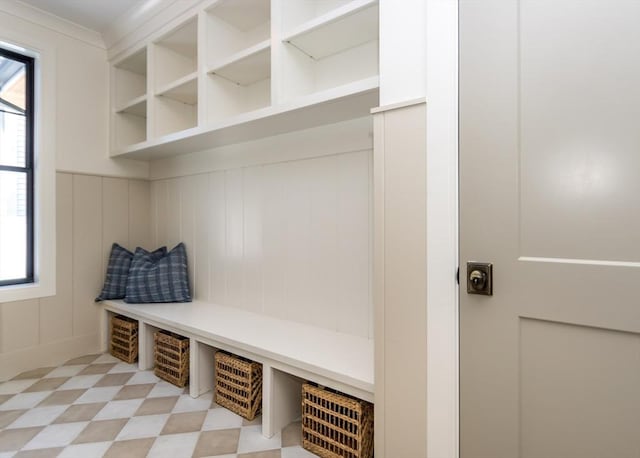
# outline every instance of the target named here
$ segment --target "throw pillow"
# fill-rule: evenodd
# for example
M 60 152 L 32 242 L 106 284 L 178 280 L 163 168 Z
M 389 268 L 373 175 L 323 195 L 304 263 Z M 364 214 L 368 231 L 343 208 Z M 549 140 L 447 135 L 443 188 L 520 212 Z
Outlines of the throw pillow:
M 125 298 L 127 281 L 131 261 L 134 255 L 133 253 L 116 243 L 113 243 L 108 263 L 104 285 L 100 294 L 95 300 L 97 302 L 110 299 L 121 299 Z
M 125 303 L 154 303 L 177 302 L 191 302 L 188 278 L 188 264 L 185 244 L 180 243 L 164 256 L 156 257 L 140 248 L 136 249 L 131 265 L 126 290 Z

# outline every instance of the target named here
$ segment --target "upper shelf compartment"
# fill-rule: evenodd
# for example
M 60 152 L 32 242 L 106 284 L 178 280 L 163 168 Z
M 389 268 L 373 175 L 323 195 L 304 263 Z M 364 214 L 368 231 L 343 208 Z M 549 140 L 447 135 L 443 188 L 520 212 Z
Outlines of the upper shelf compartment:
M 270 19 L 271 9 L 270 0 L 222 0 L 217 2 L 210 8 L 206 10 L 207 60 L 207 67 L 211 68 L 221 62 L 226 61 L 233 55 L 253 47 L 258 44 L 270 39 Z
M 325 12 L 291 28 L 283 37 L 284 42 L 291 44 L 314 60 L 320 60 L 324 58 L 378 39 L 378 25 L 379 9 L 377 0 L 356 0 L 347 2 L 341 2 L 339 7 Z M 298 16 L 310 16 L 317 9 L 312 9 L 307 5 L 306 14 L 297 11 Z M 309 2 L 302 2 L 297 8 L 302 10 L 304 4 Z M 314 2 L 316 6 L 325 2 Z M 296 15 L 295 11 L 288 14 Z
M 154 89 L 157 91 L 192 73 L 197 71 L 197 18 L 194 17 L 189 21 L 173 30 L 155 42 L 154 68 L 155 82 Z

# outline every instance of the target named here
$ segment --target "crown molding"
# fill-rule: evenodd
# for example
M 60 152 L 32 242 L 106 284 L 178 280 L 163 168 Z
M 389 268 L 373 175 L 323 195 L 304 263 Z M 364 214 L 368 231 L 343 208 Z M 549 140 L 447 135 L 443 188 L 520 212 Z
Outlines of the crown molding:
M 112 59 L 129 48 L 145 40 L 164 26 L 182 16 L 196 10 L 203 0 L 148 0 L 136 4 L 122 15 L 108 28 L 102 34 L 105 45 L 109 52 L 109 59 Z
M 81 26 L 72 22 L 17 0 L 0 0 L 0 11 L 45 28 L 102 49 L 106 49 L 102 36 L 97 32 Z

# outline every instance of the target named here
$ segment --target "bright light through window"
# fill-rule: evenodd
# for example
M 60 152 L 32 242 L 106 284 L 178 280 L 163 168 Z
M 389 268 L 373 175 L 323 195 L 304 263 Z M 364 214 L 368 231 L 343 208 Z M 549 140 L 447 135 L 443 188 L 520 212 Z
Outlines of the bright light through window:
M 33 152 L 32 130 L 33 122 L 33 59 L 0 48 L 0 285 L 33 282 Z

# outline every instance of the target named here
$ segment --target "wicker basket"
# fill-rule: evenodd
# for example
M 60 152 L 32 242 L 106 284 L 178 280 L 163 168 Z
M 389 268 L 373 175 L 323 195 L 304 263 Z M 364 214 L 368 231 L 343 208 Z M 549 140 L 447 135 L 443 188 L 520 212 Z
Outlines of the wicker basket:
M 216 403 L 249 420 L 253 420 L 260 411 L 262 404 L 262 364 L 246 360 L 239 357 L 219 351 L 215 355 L 216 382 L 215 397 Z
M 189 374 L 189 339 L 185 337 L 163 330 L 154 333 L 155 375 L 179 387 L 186 386 Z
M 324 458 L 373 458 L 373 404 L 356 399 L 308 384 L 303 384 L 302 391 L 302 430 L 303 448 Z
M 138 358 L 138 321 L 121 315 L 112 316 L 110 324 L 111 331 L 110 354 L 128 363 L 132 363 Z

